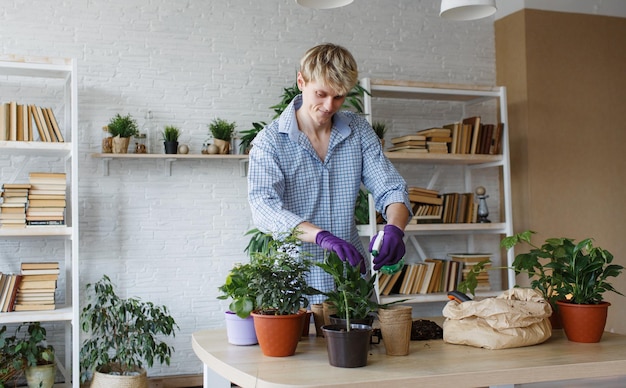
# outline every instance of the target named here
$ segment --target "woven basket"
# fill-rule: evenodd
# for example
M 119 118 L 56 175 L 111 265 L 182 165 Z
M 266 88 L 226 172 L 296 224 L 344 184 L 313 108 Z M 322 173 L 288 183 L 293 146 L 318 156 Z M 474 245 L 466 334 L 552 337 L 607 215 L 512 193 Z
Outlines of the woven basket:
M 95 388 L 148 388 L 146 369 L 140 369 L 138 375 L 130 376 L 112 375 L 95 371 L 90 388 Z

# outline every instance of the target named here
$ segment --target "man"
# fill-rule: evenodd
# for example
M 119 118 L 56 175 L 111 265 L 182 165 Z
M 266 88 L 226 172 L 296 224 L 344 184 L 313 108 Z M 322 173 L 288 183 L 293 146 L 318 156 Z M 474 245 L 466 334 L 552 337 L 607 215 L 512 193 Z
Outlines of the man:
M 374 260 L 374 269 L 397 263 L 405 253 L 403 231 L 411 214 L 406 183 L 384 154 L 379 140 L 366 119 L 352 112 L 339 111 L 347 95 L 358 82 L 357 64 L 350 52 L 341 46 L 330 44 L 321 44 L 308 50 L 300 62 L 301 67 L 297 75 L 297 84 L 301 94 L 295 97 L 283 113 L 255 137 L 249 160 L 249 200 L 255 225 L 261 230 L 274 233 L 285 233 L 295 229 L 303 243 L 303 250 L 311 254 L 314 261 L 323 261 L 324 250 L 334 251 L 343 260 L 365 271 L 365 253 L 356 229 L 354 218 L 355 203 L 362 183 L 372 194 L 377 208 L 386 219 L 385 236 L 379 254 Z M 333 279 L 317 267 L 313 267 L 309 279 L 309 285 L 323 291 L 334 289 Z

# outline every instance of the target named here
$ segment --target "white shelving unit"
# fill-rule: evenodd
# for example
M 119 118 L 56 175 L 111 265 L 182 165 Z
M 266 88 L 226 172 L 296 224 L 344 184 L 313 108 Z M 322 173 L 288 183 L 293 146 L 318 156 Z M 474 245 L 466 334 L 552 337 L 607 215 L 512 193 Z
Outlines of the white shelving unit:
M 36 321 L 45 322 L 62 322 L 65 327 L 65 360 L 57 360 L 58 367 L 64 377 L 65 383 L 59 386 L 80 388 L 79 352 L 80 348 L 79 301 L 79 229 L 78 196 L 78 157 L 77 68 L 76 61 L 72 59 L 62 59 L 4 56 L 0 56 L 0 90 L 3 90 L 3 84 L 33 84 L 38 86 L 31 90 L 58 89 L 58 94 L 64 96 L 58 101 L 46 101 L 47 106 L 52 106 L 58 117 L 62 117 L 59 123 L 65 142 L 61 143 L 34 141 L 0 141 L 0 161 L 4 161 L 13 156 L 24 156 L 24 161 L 14 168 L 10 174 L 1 174 L 0 181 L 4 183 L 12 183 L 16 177 L 26 174 L 31 171 L 31 166 L 54 163 L 60 164 L 54 171 L 62 169 L 67 175 L 67 195 L 66 226 L 54 227 L 29 227 L 22 229 L 0 229 L 0 244 L 31 240 L 35 241 L 60 239 L 64 248 L 64 260 L 60 262 L 61 271 L 60 279 L 65 278 L 65 303 L 61 305 L 57 304 L 56 309 L 51 311 L 32 311 L 0 313 L 0 324 L 6 324 Z M 41 99 L 41 95 L 21 95 L 15 96 L 2 92 L 4 98 L 19 99 L 26 102 L 31 98 L 35 100 Z M 10 272 L 9 268 L 2 268 L 3 262 L 0 266 L 0 270 Z M 46 257 L 37 257 L 42 261 L 50 260 Z
M 409 224 L 405 231 L 406 238 L 422 260 L 429 256 L 420 242 L 432 236 L 448 236 L 455 239 L 464 239 L 468 252 L 474 251 L 474 237 L 480 235 L 492 235 L 507 236 L 513 234 L 511 195 L 511 183 L 509 157 L 506 89 L 502 87 L 479 87 L 426 83 L 410 81 L 398 81 L 363 78 L 360 84 L 371 93 L 364 96 L 364 112 L 371 123 L 378 119 L 372 115 L 374 103 L 390 99 L 392 104 L 401 100 L 409 100 L 409 104 L 421 104 L 433 102 L 452 105 L 462 115 L 454 117 L 446 117 L 446 121 L 438 124 L 442 125 L 461 120 L 466 114 L 468 107 L 491 101 L 496 101 L 498 120 L 504 124 L 502 155 L 462 154 L 412 154 L 397 152 L 386 152 L 387 157 L 395 164 L 408 164 L 415 167 L 429 165 L 432 169 L 429 186 L 436 183 L 439 178 L 439 166 L 456 165 L 462 170 L 465 192 L 474 192 L 472 175 L 479 176 L 482 168 L 499 168 L 500 180 L 501 213 L 499 219 L 491 223 L 425 224 Z M 402 295 L 379 296 L 382 303 L 408 298 L 410 303 L 437 302 L 449 300 L 443 292 L 434 294 Z M 375 210 L 370 195 L 370 224 L 361 226 L 360 234 L 369 238 L 384 227 L 376 224 Z M 513 249 L 506 251 L 506 261 L 503 257 L 500 263 L 494 263 L 494 266 L 510 266 L 514 259 Z M 513 270 L 506 270 L 507 283 L 511 288 L 515 283 L 515 274 Z M 501 289 L 485 292 L 477 292 L 478 297 L 498 294 Z M 499 246 L 493 246 L 493 252 L 499 252 Z

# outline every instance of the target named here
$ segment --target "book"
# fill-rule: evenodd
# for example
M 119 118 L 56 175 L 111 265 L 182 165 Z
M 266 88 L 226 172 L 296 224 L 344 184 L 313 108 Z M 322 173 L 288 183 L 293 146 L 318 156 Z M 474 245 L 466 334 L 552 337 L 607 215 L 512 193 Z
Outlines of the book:
M 440 127 L 436 127 L 434 128 L 430 128 L 418 131 L 417 133 L 418 135 L 422 135 L 428 138 L 431 137 L 443 137 L 447 138 L 451 136 L 452 130 L 449 128 L 444 127 L 438 128 Z
M 391 141 L 394 145 L 400 143 L 407 141 L 425 141 L 427 136 L 415 134 L 409 134 L 411 135 L 407 135 L 396 137 L 391 139 Z
M 10 276 L 9 274 L 4 274 L 0 272 L 0 312 L 7 296 L 8 290 L 7 292 Z
M 60 274 L 60 270 L 61 269 L 58 268 L 54 269 L 22 269 L 21 271 L 22 275 L 39 275 L 56 274 L 56 275 Z
M 11 101 L 9 104 L 9 125 L 8 136 L 7 140 L 12 141 L 17 141 L 17 105 L 15 101 Z
M 396 286 L 396 283 L 400 284 L 399 280 L 403 275 L 403 274 L 406 269 L 406 265 L 404 265 L 402 270 L 399 271 L 390 276 L 391 277 L 383 290 L 380 290 L 382 295 L 389 295 Z
M 55 304 L 26 304 L 28 305 L 20 304 L 15 304 L 14 309 L 14 311 L 35 311 L 54 310 L 55 308 Z
M 41 107 L 37 106 L 35 108 L 35 112 L 38 118 L 38 122 L 41 126 L 41 130 L 44 136 L 43 141 L 47 142 L 51 142 L 53 141 L 50 135 L 50 130 L 49 130 Z
M 420 153 L 426 153 L 428 152 L 427 148 L 423 147 L 411 146 L 400 146 L 396 147 L 391 147 L 386 150 L 386 151 L 391 152 L 395 152 L 402 151 L 400 152 Z
M 8 124 L 7 122 L 8 116 L 7 114 L 8 108 L 7 104 L 1 104 L 0 102 L 0 141 L 6 141 L 8 138 Z
M 21 266 L 21 270 L 36 269 L 59 269 L 59 262 L 22 262 L 20 268 Z
M 14 311 L 14 307 L 16 302 L 16 298 L 18 293 L 18 291 L 21 285 L 22 277 L 21 275 L 16 275 L 12 276 L 12 283 L 11 285 L 12 287 L 10 291 L 8 303 L 5 312 L 9 312 Z
M 46 280 L 44 281 L 23 281 L 22 280 L 20 289 L 36 289 L 40 290 L 45 289 L 52 290 L 56 289 L 56 280 Z
M 48 130 L 51 141 L 52 142 L 57 142 L 59 141 L 55 133 L 51 123 L 49 115 L 49 111 L 45 108 L 41 108 L 42 113 Z
M 55 116 L 51 108 L 45 108 L 48 114 L 48 116 L 56 138 L 58 142 L 64 142 L 64 139 L 61 132 L 59 127 Z
M 58 280 L 58 274 L 24 274 L 22 270 L 22 280 L 23 282 L 34 281 L 43 281 L 54 280 Z
M 65 207 L 66 205 L 66 200 L 64 199 L 55 199 L 57 200 L 51 199 L 35 199 L 28 201 L 29 203 L 29 207 Z
M 461 122 L 465 125 L 469 125 L 469 144 L 470 142 L 469 152 L 465 153 L 475 154 L 477 153 L 478 141 L 480 131 L 481 127 L 481 120 L 480 116 L 475 116 L 471 117 L 465 118 Z

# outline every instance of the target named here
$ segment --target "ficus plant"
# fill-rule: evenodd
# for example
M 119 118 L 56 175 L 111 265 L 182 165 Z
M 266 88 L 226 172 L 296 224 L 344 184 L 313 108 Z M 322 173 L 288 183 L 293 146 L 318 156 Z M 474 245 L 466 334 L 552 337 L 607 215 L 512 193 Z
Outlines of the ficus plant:
M 174 336 L 178 326 L 166 307 L 143 301 L 138 298 L 122 298 L 117 295 L 113 284 L 108 276 L 104 275 L 99 281 L 93 284 L 87 284 L 88 304 L 81 310 L 80 321 L 82 330 L 89 335 L 83 343 L 80 352 L 81 380 L 85 381 L 93 371 L 128 375 L 145 365 L 152 367 L 155 361 L 169 365 L 174 348 L 159 338 L 163 336 Z
M 7 326 L 0 327 L 0 388 L 3 388 L 7 382 L 17 377 L 27 369 L 27 368 L 40 365 L 53 364 L 55 360 L 54 348 L 46 342 L 46 329 L 41 326 L 40 322 L 26 322 L 17 326 L 13 335 L 7 335 Z

